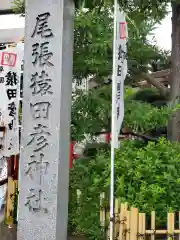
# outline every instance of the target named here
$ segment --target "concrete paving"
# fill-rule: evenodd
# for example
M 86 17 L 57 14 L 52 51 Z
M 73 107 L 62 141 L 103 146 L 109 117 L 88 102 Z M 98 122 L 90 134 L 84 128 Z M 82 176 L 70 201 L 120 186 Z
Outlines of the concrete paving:
M 0 211 L 0 222 L 1 224 L 4 220 L 5 214 L 5 210 L 4 209 Z
M 4 219 L 4 213 L 0 213 L 0 223 L 2 223 Z

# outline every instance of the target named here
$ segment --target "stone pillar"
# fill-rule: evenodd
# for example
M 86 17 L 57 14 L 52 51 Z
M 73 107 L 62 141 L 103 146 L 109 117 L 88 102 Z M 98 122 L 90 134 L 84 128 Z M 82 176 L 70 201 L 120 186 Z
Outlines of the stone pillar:
M 74 7 L 73 0 L 26 0 L 26 7 L 25 51 L 23 102 L 22 133 L 21 142 L 20 167 L 19 186 L 20 193 L 19 197 L 18 218 L 18 240 L 65 240 L 67 233 L 68 201 L 69 157 L 70 124 L 72 77 L 73 39 L 73 23 Z

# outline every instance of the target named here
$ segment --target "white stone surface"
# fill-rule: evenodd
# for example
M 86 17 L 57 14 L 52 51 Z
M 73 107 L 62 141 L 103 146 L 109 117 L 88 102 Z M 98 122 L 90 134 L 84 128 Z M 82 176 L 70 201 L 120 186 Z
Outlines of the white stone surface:
M 72 21 L 74 9 L 72 0 L 28 0 L 26 8 L 27 12 L 26 17 L 25 45 L 24 84 L 23 113 L 20 164 L 20 181 L 19 185 L 20 189 L 18 219 L 18 240 L 65 240 L 67 232 L 68 198 L 68 181 L 69 159 L 69 144 L 70 136 L 69 132 L 70 126 L 71 94 L 72 86 L 72 72 L 73 34 Z M 43 14 L 49 12 L 50 14 L 47 23 L 47 29 L 52 29 L 53 37 L 42 37 L 37 34 L 32 37 L 36 24 L 36 19 L 39 14 Z M 40 45 L 46 42 L 50 43 L 45 45 L 48 48 L 46 53 L 53 53 L 46 62 L 43 57 L 41 60 L 46 63 L 43 67 L 39 65 L 40 58 L 35 66 L 32 63 L 38 55 L 32 56 L 32 45 L 38 43 Z M 48 84 L 43 86 L 51 86 L 44 96 L 40 91 L 39 94 L 40 85 L 36 88 L 32 87 L 31 75 L 36 73 L 40 76 L 43 70 L 48 75 L 47 79 L 52 79 L 47 82 Z M 48 116 L 42 114 L 47 113 L 46 110 L 38 116 L 39 112 L 33 112 L 36 109 L 29 107 L 39 102 L 49 102 L 50 106 Z M 47 127 L 44 131 L 44 135 L 40 132 L 39 138 L 30 136 L 35 130 L 34 127 L 40 124 Z M 36 161 L 40 161 L 41 155 L 45 164 L 39 168 Z M 34 155 L 34 165 L 30 166 L 31 155 Z M 54 66 L 47 64 L 47 61 L 52 63 Z M 30 193 L 30 189 L 35 189 Z M 28 208 L 31 204 L 31 209 Z M 32 198 L 27 199 L 28 196 Z

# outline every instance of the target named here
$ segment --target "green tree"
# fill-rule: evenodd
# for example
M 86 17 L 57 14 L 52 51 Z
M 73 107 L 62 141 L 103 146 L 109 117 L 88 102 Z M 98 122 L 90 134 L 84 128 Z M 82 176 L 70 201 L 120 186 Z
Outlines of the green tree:
M 110 7 L 107 5 L 100 10 L 97 8 L 83 10 L 85 9 L 76 10 L 75 25 L 74 63 L 73 73 L 75 78 L 80 80 L 84 78 L 90 77 L 99 84 L 98 89 L 94 89 L 86 93 L 79 91 L 76 94 L 73 100 L 72 113 L 72 138 L 78 140 L 84 139 L 84 133 L 94 134 L 103 130 L 109 132 L 110 132 L 111 115 L 111 86 L 104 86 L 104 78 L 112 74 L 112 52 L 113 30 L 113 21 Z M 128 52 L 128 59 L 129 69 L 128 76 L 126 80 L 126 84 L 135 84 L 137 79 L 138 81 L 142 72 L 147 73 L 149 67 L 156 58 L 159 61 L 165 63 L 167 59 L 167 54 L 158 49 L 158 48 L 147 41 L 147 36 L 153 31 L 156 21 L 141 21 L 137 14 L 131 14 L 131 17 L 134 16 L 134 21 L 128 24 L 129 31 Z M 138 29 L 134 26 L 138 25 Z
M 147 19 L 157 20 L 159 21 L 164 18 L 168 11 L 169 4 L 171 4 L 172 14 L 172 42 L 171 65 L 171 82 L 170 95 L 168 89 L 166 89 L 160 84 L 155 81 L 151 76 L 143 75 L 145 79 L 146 79 L 155 86 L 160 89 L 162 93 L 168 97 L 171 102 L 175 102 L 179 103 L 180 93 L 180 72 L 179 70 L 180 62 L 179 58 L 180 54 L 180 33 L 179 35 L 180 27 L 179 21 L 180 11 L 180 4 L 178 0 L 166 0 L 162 2 L 161 0 L 155 1 L 156 0 L 129 1 L 125 0 L 119 1 L 121 7 L 128 15 L 130 18 L 133 13 L 138 12 L 138 18 L 142 20 Z M 176 141 L 180 140 L 180 114 L 178 110 L 177 112 L 172 115 L 169 122 L 169 132 L 168 130 L 169 139 Z M 105 2 L 113 5 L 113 0 L 100 0 L 98 1 L 80 0 L 75 1 L 76 7 L 80 8 L 81 6 L 92 9 L 96 8 L 97 5 L 100 10 L 103 6 Z M 16 6 L 21 6 L 16 8 L 16 11 L 23 10 L 21 1 L 16 0 Z
M 134 11 L 138 10 L 139 13 L 141 13 L 141 18 L 149 18 L 149 16 L 150 16 L 157 19 L 162 19 L 165 15 L 167 12 L 168 3 L 170 2 L 169 0 L 163 1 L 163 3 L 159 0 L 160 1 L 150 0 L 137 1 L 119 0 L 120 5 L 124 11 L 132 13 Z M 104 4 L 108 4 L 112 6 L 115 0 L 74 0 L 75 6 L 78 9 L 83 7 L 85 8 L 94 9 L 95 7 L 102 8 L 103 8 Z M 20 13 L 25 12 L 25 1 L 23 0 L 13 0 L 14 4 L 14 8 L 16 12 L 16 13 Z
M 75 14 L 74 43 L 74 63 L 73 76 L 78 80 L 91 76 L 96 81 L 102 81 L 104 77 L 112 76 L 112 58 L 113 36 L 113 14 L 112 3 L 110 6 L 110 1 L 100 1 L 96 1 L 96 6 L 94 1 L 82 1 L 84 8 L 80 7 L 76 9 Z M 148 35 L 152 34 L 155 25 L 159 20 L 151 18 L 150 20 L 144 17 L 139 11 L 139 9 L 134 9 L 130 12 L 127 5 L 126 10 L 127 14 L 129 35 L 128 44 L 128 74 L 127 83 L 134 82 L 140 78 L 141 71 L 146 73 L 149 69 L 148 65 L 150 65 L 155 59 L 166 58 L 164 53 L 153 44 L 150 43 L 147 39 Z M 22 0 L 16 0 L 14 3 L 14 12 L 22 12 L 24 4 Z M 76 6 L 79 6 L 80 1 L 76 1 Z
M 13 9 L 15 13 L 19 14 L 23 14 L 24 16 L 25 10 L 25 1 L 23 0 L 14 0 L 12 1 L 13 5 Z
M 75 13 L 74 44 L 74 62 L 73 75 L 74 79 L 81 81 L 81 79 L 90 77 L 99 84 L 98 90 L 92 90 L 87 94 L 80 91 L 77 92 L 75 98 L 73 96 L 72 119 L 72 139 L 80 140 L 88 130 L 90 134 L 92 134 L 103 130 L 110 132 L 111 112 L 111 86 L 104 86 L 104 78 L 112 74 L 112 59 L 113 25 L 112 10 L 108 3 L 100 9 L 96 7 L 92 9 L 76 9 Z M 128 50 L 128 60 L 129 68 L 128 77 L 126 81 L 127 84 L 135 84 L 135 83 L 142 71 L 147 73 L 149 69 L 148 65 L 155 59 L 167 58 L 158 48 L 147 41 L 147 36 L 151 34 L 157 21 L 153 20 L 141 20 L 141 15 L 138 17 L 138 11 L 134 11 L 129 18 L 134 19 L 128 22 L 129 31 Z M 17 1 L 16 6 L 22 6 L 22 1 Z

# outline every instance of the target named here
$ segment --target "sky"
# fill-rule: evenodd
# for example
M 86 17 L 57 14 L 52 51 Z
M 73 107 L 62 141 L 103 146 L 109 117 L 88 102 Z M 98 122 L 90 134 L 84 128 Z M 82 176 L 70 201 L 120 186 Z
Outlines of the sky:
M 154 32 L 155 38 L 156 36 L 157 43 L 159 46 L 167 50 L 171 50 L 171 34 L 172 30 L 171 23 L 171 13 L 169 13 L 169 15 L 162 21 L 161 25 L 157 25 L 157 28 Z
M 19 16 L 20 15 L 1 15 L 0 18 L 0 29 L 4 29 L 19 28 L 23 28 L 24 26 L 24 18 Z
M 167 50 L 171 50 L 171 13 L 162 21 L 161 25 L 157 25 L 157 29 L 154 32 L 155 38 L 156 36 L 157 43 L 160 47 L 164 48 Z M 3 15 L 5 16 L 0 16 L 0 29 L 4 29 L 19 28 L 24 28 L 24 18 L 17 15 Z

